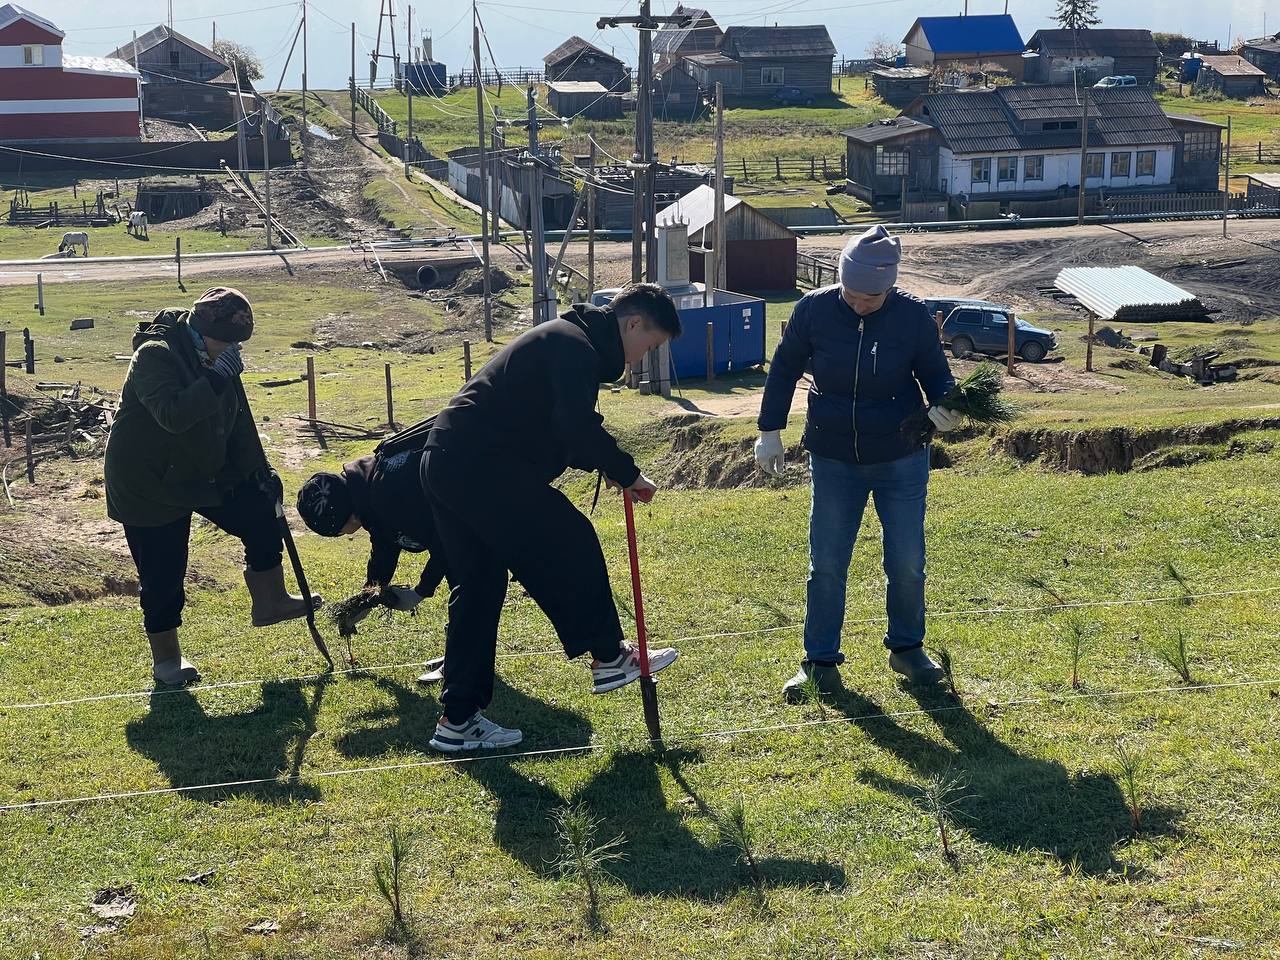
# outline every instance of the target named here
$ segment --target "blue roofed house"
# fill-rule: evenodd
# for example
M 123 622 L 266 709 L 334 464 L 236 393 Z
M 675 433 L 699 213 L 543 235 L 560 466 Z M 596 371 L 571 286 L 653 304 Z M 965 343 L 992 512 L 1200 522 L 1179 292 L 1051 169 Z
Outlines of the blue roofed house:
M 1023 80 L 1023 59 L 1024 43 L 1010 14 L 990 15 L 918 17 L 904 38 L 907 64 L 929 68 L 961 68 L 992 64 L 1000 66 L 1015 80 Z

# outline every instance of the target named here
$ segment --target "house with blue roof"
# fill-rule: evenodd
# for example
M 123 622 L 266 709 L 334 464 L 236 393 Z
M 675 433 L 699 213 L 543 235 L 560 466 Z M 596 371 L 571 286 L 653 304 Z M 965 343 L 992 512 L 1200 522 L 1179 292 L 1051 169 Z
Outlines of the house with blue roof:
M 917 18 L 903 40 L 908 64 L 932 69 L 936 67 L 960 69 L 986 65 L 999 65 L 1015 80 L 1023 80 L 1024 43 L 1011 15 L 997 15 L 947 16 Z

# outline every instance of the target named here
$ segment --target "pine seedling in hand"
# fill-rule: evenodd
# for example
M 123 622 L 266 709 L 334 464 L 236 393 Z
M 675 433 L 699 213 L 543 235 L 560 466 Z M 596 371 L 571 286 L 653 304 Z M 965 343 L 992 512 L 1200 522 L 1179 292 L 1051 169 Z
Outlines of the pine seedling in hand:
M 984 362 L 968 376 L 960 381 L 936 404 L 965 416 L 973 423 L 986 425 L 1010 422 L 1018 415 L 1016 407 L 1000 395 L 1003 389 L 1003 375 L 997 366 Z M 935 426 L 928 416 L 928 409 L 923 407 L 903 420 L 901 432 L 913 446 L 922 445 L 931 439 L 935 431 Z
M 962 775 L 956 775 L 949 770 L 931 776 L 923 790 L 923 798 L 925 807 L 934 818 L 938 827 L 943 856 L 953 864 L 957 861 L 952 844 L 950 829 L 954 824 L 958 804 L 963 797 L 967 782 Z
M 754 852 L 754 830 L 748 820 L 742 800 L 739 798 L 726 812 L 716 817 L 716 821 L 720 842 L 737 851 L 737 862 L 746 866 L 757 895 L 762 900 L 764 896 L 764 877 Z
M 1175 638 L 1170 638 L 1157 647 L 1157 653 L 1164 662 L 1171 667 L 1183 683 L 1191 685 L 1195 682 L 1192 676 L 1184 631 L 1179 627 Z
M 412 855 L 417 838 L 415 833 L 401 829 L 397 824 L 392 824 L 388 830 L 389 850 L 387 858 L 378 861 L 374 866 L 374 878 L 377 889 L 392 911 L 391 928 L 395 934 L 402 935 L 408 932 L 407 903 L 404 890 L 404 874 L 407 862 Z
M 1115 754 L 1120 773 L 1121 786 L 1130 815 L 1132 828 L 1135 833 L 1141 830 L 1142 806 L 1145 793 L 1142 785 L 1145 763 L 1141 757 L 1131 752 L 1122 741 L 1116 741 Z
M 560 845 L 560 852 L 553 864 L 563 876 L 574 876 L 582 883 L 587 897 L 587 920 L 593 930 L 602 926 L 599 911 L 599 882 L 605 864 L 624 859 L 621 848 L 626 839 L 621 835 L 603 843 L 596 842 L 600 821 L 593 817 L 584 803 L 560 808 L 553 816 Z

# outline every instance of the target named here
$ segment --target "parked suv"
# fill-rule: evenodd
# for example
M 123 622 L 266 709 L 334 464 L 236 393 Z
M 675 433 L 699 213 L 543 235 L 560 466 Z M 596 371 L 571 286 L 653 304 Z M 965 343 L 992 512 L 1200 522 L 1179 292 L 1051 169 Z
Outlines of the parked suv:
M 1138 85 L 1137 78 L 1132 75 L 1116 75 L 1104 77 L 1093 85 L 1097 88 L 1134 87 Z
M 1012 312 L 1009 306 L 984 300 L 958 297 L 942 297 L 940 298 L 926 298 L 925 302 L 931 318 L 935 317 L 940 311 L 945 319 L 958 307 L 966 307 L 989 310 L 1006 315 Z
M 1002 354 L 1007 352 L 1009 312 L 961 305 L 953 310 L 943 322 L 942 337 L 944 343 L 949 343 L 953 355 L 959 358 L 969 353 Z M 1035 327 L 1015 317 L 1015 350 L 1024 360 L 1038 362 L 1058 346 L 1054 332 Z
M 812 93 L 801 88 L 795 87 L 781 87 L 775 91 L 772 97 L 773 101 L 783 105 L 796 105 L 813 106 L 815 101 Z

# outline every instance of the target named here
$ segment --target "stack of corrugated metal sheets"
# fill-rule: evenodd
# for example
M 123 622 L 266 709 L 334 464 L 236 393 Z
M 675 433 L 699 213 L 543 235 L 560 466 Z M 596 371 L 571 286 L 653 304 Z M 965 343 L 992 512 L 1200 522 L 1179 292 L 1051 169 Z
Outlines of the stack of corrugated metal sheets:
M 1080 303 L 1101 319 L 1135 322 L 1153 322 L 1167 320 L 1202 319 L 1207 312 L 1205 305 L 1193 294 L 1133 265 L 1117 267 L 1084 267 L 1062 269 L 1054 282 L 1056 288 L 1075 297 Z

